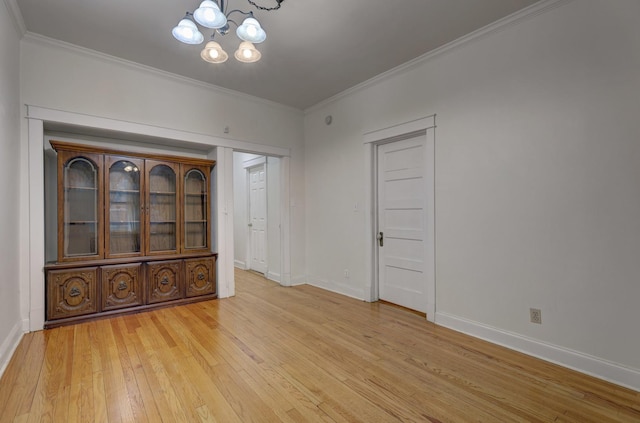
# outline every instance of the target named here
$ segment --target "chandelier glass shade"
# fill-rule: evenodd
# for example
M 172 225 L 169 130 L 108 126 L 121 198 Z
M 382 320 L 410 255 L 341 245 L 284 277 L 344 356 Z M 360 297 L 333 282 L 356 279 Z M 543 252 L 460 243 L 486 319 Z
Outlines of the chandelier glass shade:
M 211 28 L 216 29 L 224 27 L 227 23 L 227 18 L 221 10 L 217 3 L 210 0 L 206 0 L 201 3 L 199 8 L 193 13 L 195 19 L 197 23 L 207 28 Z
M 223 50 L 219 43 L 213 41 L 209 41 L 201 52 L 201 58 L 206 61 L 210 63 L 221 63 L 225 62 L 228 58 L 228 54 Z
M 189 16 L 185 16 L 172 31 L 173 36 L 179 41 L 188 44 L 199 44 L 203 42 L 204 38 L 203 34 L 199 31 L 195 23 L 191 20 Z
M 193 13 L 187 11 L 185 15 L 173 29 L 172 34 L 178 41 L 188 44 L 202 44 L 205 37 L 198 26 L 214 30 L 209 41 L 201 52 L 201 59 L 211 63 L 223 63 L 228 59 L 228 55 L 219 43 L 212 40 L 216 34 L 223 36 L 230 32 L 230 23 L 236 25 L 236 35 L 241 42 L 234 56 L 239 62 L 250 63 L 256 62 L 261 59 L 261 54 L 254 45 L 266 41 L 266 33 L 251 11 L 247 12 L 236 9 L 229 11 L 225 0 L 204 0 Z M 268 11 L 278 9 L 284 0 L 275 0 L 278 6 L 270 8 L 259 6 L 252 0 L 246 0 L 251 4 L 259 9 Z M 231 18 L 236 14 L 246 16 L 240 25 Z
M 253 44 L 247 41 L 243 41 L 239 46 L 237 50 L 234 55 L 237 60 L 241 62 L 247 63 L 251 63 L 256 62 L 261 59 L 261 53 L 257 50 Z
M 252 43 L 262 43 L 266 38 L 266 33 L 261 27 L 259 23 L 255 18 L 249 17 L 244 20 L 242 24 L 237 28 L 236 33 L 239 38 L 245 41 Z

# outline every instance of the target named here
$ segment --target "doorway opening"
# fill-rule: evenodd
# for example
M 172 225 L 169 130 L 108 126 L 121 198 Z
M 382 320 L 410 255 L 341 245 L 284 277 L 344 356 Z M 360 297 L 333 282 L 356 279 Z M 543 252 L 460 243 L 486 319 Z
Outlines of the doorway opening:
M 263 274 L 267 279 L 282 283 L 281 254 L 281 159 L 277 157 L 259 155 L 234 151 L 233 156 L 234 225 L 234 266 L 242 270 L 250 270 Z

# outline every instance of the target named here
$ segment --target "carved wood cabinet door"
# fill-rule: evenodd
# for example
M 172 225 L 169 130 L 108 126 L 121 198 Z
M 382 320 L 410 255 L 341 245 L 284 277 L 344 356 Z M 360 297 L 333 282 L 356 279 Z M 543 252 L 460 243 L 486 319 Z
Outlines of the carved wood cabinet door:
M 148 294 L 148 304 L 183 298 L 184 291 L 181 276 L 182 260 L 172 260 L 168 261 L 154 262 L 147 265 L 149 293 Z
M 143 293 L 140 288 L 141 286 L 141 271 L 142 267 L 139 262 L 134 264 L 107 266 L 101 267 L 102 279 L 102 310 L 104 311 L 122 308 L 136 305 L 140 305 L 144 303 Z
M 83 268 L 48 271 L 47 281 L 48 281 L 47 293 L 49 301 L 47 303 L 47 315 L 48 319 L 58 319 L 62 318 L 82 315 L 97 312 L 96 282 L 97 276 L 97 267 Z
M 214 258 L 206 258 L 204 259 L 191 259 L 185 260 L 186 282 L 186 296 L 191 297 L 215 293 L 216 291 L 215 266 L 215 262 Z

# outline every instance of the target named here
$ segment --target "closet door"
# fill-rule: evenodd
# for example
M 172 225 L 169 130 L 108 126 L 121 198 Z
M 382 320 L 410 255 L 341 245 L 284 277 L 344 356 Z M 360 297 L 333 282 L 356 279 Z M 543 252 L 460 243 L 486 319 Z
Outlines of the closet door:
M 143 189 L 144 161 L 140 159 L 114 156 L 105 156 L 105 166 L 107 174 L 106 181 L 105 211 L 106 233 L 105 253 L 107 258 L 140 256 L 144 250 L 144 242 L 143 231 L 144 225 L 143 200 Z
M 180 191 L 180 182 L 179 165 L 175 163 L 150 160 L 145 160 L 146 183 L 145 203 L 146 227 L 147 238 L 146 251 L 147 255 L 178 254 L 180 247 L 180 211 L 179 207 Z

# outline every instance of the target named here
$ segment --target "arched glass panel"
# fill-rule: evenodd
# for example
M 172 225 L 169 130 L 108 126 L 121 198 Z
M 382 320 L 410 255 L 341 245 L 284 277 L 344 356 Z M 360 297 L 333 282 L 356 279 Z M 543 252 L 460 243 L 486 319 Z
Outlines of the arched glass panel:
M 136 253 L 140 252 L 140 241 L 141 237 L 140 226 L 140 170 L 134 163 L 124 160 L 113 163 L 109 170 L 109 249 L 110 255 Z
M 64 166 L 64 199 L 63 203 L 64 211 L 63 230 L 64 238 L 63 245 L 65 257 L 74 257 L 89 256 L 98 254 L 98 244 L 99 240 L 98 229 L 98 170 L 96 165 L 91 161 L 85 158 L 79 157 L 71 160 Z
M 184 230 L 185 249 L 204 248 L 207 246 L 207 212 L 208 214 L 207 182 L 205 176 L 200 170 L 192 169 L 185 174 L 184 217 L 185 221 Z
M 155 252 L 176 250 L 177 220 L 176 222 L 177 209 L 176 174 L 171 167 L 164 165 L 157 165 L 150 170 L 149 177 L 149 250 Z

